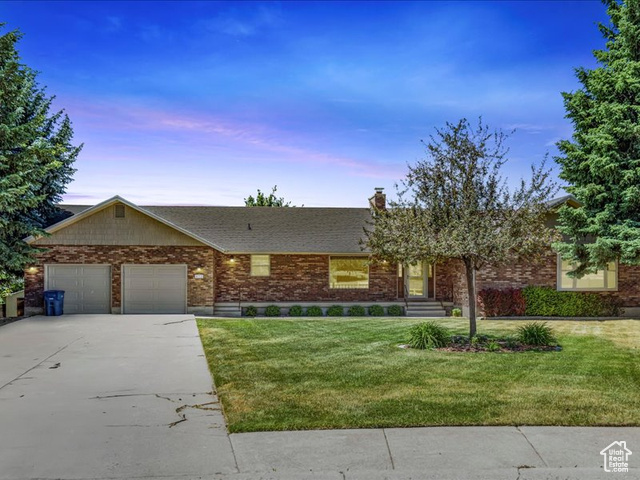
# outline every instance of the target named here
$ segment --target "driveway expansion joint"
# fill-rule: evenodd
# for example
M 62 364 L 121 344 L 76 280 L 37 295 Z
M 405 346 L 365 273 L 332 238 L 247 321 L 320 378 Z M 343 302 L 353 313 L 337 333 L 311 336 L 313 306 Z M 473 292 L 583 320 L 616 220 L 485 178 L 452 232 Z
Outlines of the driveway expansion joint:
M 391 464 L 392 470 L 395 470 L 394 460 L 393 457 L 387 437 L 385 428 L 381 428 L 385 441 Z
M 10 385 L 14 382 L 20 379 L 25 375 L 33 370 L 37 368 L 46 362 L 50 359 L 64 350 L 72 344 L 85 337 L 83 336 L 79 337 L 60 348 L 52 354 L 47 357 L 34 366 L 25 371 L 12 380 L 1 386 L 0 385 L 0 390 Z
M 544 466 L 548 468 L 549 466 L 545 460 L 538 451 L 528 438 L 525 433 L 521 430 L 519 426 L 516 426 L 515 429 L 522 435 L 544 465 Z M 526 466 L 521 466 L 517 468 L 519 473 L 521 468 L 534 468 L 536 467 Z

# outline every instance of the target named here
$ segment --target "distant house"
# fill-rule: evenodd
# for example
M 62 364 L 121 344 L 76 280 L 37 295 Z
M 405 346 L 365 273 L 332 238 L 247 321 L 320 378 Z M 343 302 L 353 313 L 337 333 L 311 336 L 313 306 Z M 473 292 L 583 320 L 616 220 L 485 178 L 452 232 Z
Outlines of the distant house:
M 41 313 L 43 309 L 43 290 L 65 290 L 64 313 L 193 313 L 203 315 L 239 315 L 245 307 L 278 304 L 284 308 L 294 305 L 326 307 L 333 304 L 402 305 L 412 315 L 441 316 L 453 306 L 466 304 L 466 285 L 462 264 L 453 260 L 437 264 L 400 265 L 370 261 L 369 253 L 362 250 L 360 242 L 371 218 L 371 206 L 385 207 L 385 194 L 378 188 L 368 208 L 308 208 L 165 206 L 139 206 L 117 196 L 93 206 L 62 206 L 71 216 L 47 228 L 48 236 L 25 240 L 44 250 L 37 255 L 37 262 L 25 270 L 25 314 Z M 478 273 L 479 287 L 519 287 L 532 284 L 551 286 L 560 290 L 593 291 L 615 296 L 630 308 L 640 306 L 639 268 L 622 266 L 612 263 L 606 271 L 576 280 L 567 276 L 568 267 L 550 249 L 543 265 L 515 264 L 499 269 L 489 268 Z M 554 209 L 561 204 L 575 202 L 570 196 L 550 203 L 550 222 L 554 219 Z

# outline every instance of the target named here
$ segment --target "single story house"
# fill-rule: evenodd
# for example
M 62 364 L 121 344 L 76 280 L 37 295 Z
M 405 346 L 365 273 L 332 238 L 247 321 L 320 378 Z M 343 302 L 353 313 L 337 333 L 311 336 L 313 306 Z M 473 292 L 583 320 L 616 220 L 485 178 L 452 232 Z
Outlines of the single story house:
M 238 315 L 249 305 L 261 308 L 274 303 L 285 308 L 292 305 L 309 306 L 395 304 L 405 307 L 408 314 L 441 316 L 452 307 L 466 304 L 466 285 L 462 263 L 452 260 L 435 265 L 422 264 L 405 266 L 381 262 L 369 262 L 369 255 L 361 246 L 365 228 L 371 219 L 371 208 L 308 208 L 173 206 L 139 206 L 117 196 L 93 206 L 61 206 L 70 216 L 46 229 L 48 236 L 25 239 L 43 250 L 25 272 L 25 315 L 42 313 L 44 290 L 65 290 L 64 313 L 191 313 L 203 315 Z M 477 274 L 478 287 L 520 287 L 528 285 L 547 285 L 562 290 L 592 291 L 614 296 L 627 308 L 640 306 L 640 268 L 611 264 L 607 270 L 575 280 L 565 275 L 569 268 L 550 249 L 544 264 L 514 264 L 498 269 L 487 268 Z M 368 202 L 380 208 L 385 206 L 385 195 L 380 188 Z M 550 217 L 553 222 L 553 209 L 566 202 L 576 202 L 570 196 L 550 203 Z

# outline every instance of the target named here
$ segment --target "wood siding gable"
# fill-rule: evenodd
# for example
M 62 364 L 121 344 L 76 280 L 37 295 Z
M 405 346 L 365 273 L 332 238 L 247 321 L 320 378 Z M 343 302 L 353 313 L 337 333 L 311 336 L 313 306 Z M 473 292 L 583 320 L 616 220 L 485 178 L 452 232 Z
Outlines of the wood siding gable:
M 175 246 L 202 246 L 203 243 L 141 212 L 122 203 L 116 203 L 106 206 L 90 215 L 54 232 L 49 236 L 36 239 L 33 244 L 38 246 L 53 245 L 142 245 Z M 124 206 L 124 218 L 116 218 L 116 205 Z

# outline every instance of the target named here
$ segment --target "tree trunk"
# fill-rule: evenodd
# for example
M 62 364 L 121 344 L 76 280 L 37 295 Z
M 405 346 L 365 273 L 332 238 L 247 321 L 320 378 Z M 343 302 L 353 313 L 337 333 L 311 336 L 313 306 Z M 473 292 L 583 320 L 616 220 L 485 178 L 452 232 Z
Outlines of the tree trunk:
M 462 259 L 465 265 L 468 295 L 469 321 L 470 332 L 469 335 L 470 341 L 473 336 L 476 336 L 476 292 L 475 269 L 471 260 L 472 259 Z

